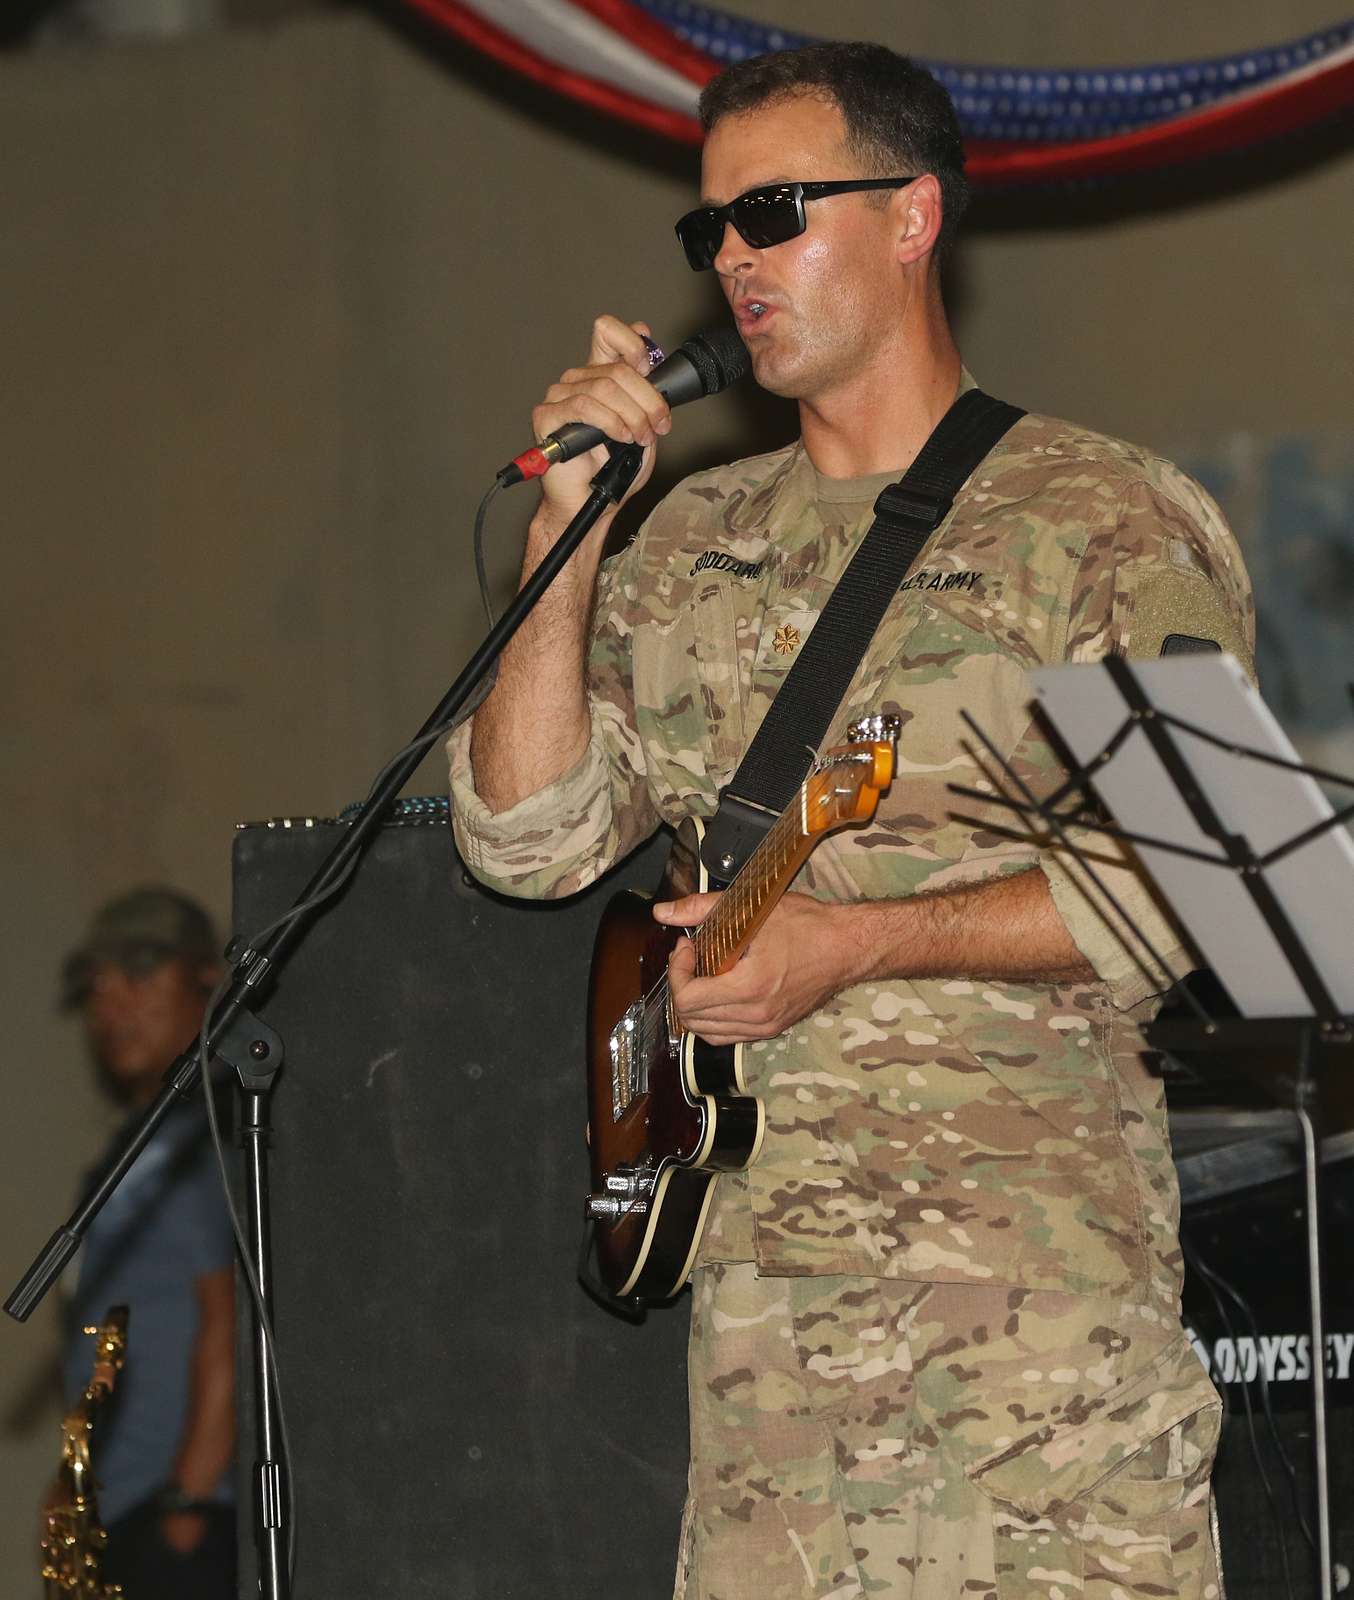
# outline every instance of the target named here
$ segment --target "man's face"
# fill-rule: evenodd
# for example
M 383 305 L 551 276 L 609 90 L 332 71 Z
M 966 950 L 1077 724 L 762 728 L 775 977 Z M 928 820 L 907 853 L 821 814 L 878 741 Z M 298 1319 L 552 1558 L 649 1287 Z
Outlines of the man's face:
M 138 974 L 106 960 L 96 963 L 82 1011 L 91 1048 L 98 1064 L 134 1099 L 151 1089 L 200 1027 L 207 991 L 208 975 L 198 964 L 174 957 Z
M 787 242 L 760 250 L 746 244 L 730 224 L 714 265 L 762 387 L 783 397 L 814 402 L 852 378 L 879 343 L 881 330 L 895 325 L 904 303 L 904 274 L 895 257 L 892 213 L 860 192 L 806 201 L 807 231 Z M 779 182 L 843 179 L 867 175 L 844 148 L 844 123 L 837 107 L 813 96 L 800 96 L 718 121 L 706 139 L 702 164 L 702 204 L 725 204 L 754 187 Z

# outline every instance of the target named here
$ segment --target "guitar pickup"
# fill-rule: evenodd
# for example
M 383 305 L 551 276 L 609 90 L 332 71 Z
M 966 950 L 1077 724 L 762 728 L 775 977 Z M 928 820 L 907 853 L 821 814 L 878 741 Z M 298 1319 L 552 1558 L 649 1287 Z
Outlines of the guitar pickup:
M 647 1074 L 643 1043 L 643 1000 L 636 1000 L 624 1013 L 609 1035 L 613 1121 L 619 1121 L 635 1097 L 647 1091 Z

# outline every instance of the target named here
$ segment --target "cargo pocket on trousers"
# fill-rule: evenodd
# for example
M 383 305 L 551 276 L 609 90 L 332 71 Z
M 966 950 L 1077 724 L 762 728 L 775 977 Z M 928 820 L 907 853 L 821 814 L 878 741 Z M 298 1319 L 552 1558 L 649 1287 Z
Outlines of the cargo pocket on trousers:
M 998 1595 L 1005 1600 L 1052 1593 L 1051 1584 L 1072 1600 L 1090 1583 L 1094 1594 L 1111 1593 L 1116 1583 L 1126 1591 L 1199 1597 L 1210 1565 L 1208 1481 L 1220 1429 L 1221 1401 L 1183 1333 L 1146 1368 L 1110 1390 L 1089 1415 L 1083 1410 L 974 1463 L 965 1475 L 992 1503 Z

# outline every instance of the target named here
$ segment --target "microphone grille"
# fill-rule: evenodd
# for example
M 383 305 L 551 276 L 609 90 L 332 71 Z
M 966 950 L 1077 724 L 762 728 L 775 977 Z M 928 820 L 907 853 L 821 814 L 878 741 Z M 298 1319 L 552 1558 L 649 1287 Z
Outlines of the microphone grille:
M 750 361 L 744 342 L 734 329 L 718 328 L 694 336 L 682 343 L 680 350 L 690 361 L 700 377 L 702 394 L 707 396 L 720 392 L 746 375 L 750 369 Z

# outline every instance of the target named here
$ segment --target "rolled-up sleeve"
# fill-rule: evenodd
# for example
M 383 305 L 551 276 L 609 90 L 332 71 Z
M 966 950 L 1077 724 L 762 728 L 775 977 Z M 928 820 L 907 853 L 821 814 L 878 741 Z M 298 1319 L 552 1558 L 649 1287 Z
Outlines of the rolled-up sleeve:
M 454 834 L 462 859 L 478 879 L 498 892 L 524 898 L 564 897 L 589 885 L 627 852 L 623 842 L 638 826 L 638 818 L 630 818 L 631 827 L 618 826 L 613 805 L 611 775 L 594 717 L 593 734 L 581 759 L 556 781 L 504 811 L 492 813 L 475 790 L 469 752 L 470 725 L 457 729 L 448 744 Z M 634 845 L 646 838 L 651 827 L 634 837 Z
M 1144 872 L 1116 842 L 1095 834 L 1073 833 L 1071 837 L 1093 869 L 1095 878 L 1065 850 L 1051 849 L 1043 852 L 1038 863 L 1046 876 L 1053 902 L 1075 945 L 1106 987 L 1117 1009 L 1130 1010 L 1149 997 L 1162 993 L 1196 964 L 1178 927 L 1156 895 Z

